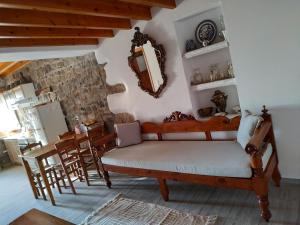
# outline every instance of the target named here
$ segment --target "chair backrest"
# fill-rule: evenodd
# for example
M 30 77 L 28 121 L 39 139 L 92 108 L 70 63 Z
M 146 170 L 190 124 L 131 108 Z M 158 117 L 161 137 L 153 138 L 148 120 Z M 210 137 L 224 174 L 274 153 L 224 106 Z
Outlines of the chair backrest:
M 20 151 L 23 156 L 26 152 L 27 152 L 31 151 L 37 148 L 42 148 L 42 143 L 40 142 L 36 142 L 38 143 L 31 143 L 27 145 L 23 148 L 20 148 Z
M 62 134 L 59 134 L 58 137 L 59 140 L 68 139 L 74 139 L 75 135 L 75 132 L 73 131 L 69 131 Z
M 26 153 L 36 149 L 38 148 L 42 148 L 42 143 L 40 142 L 36 142 L 38 143 L 31 143 L 26 145 L 25 147 L 21 148 L 20 147 L 20 151 L 21 155 L 25 155 Z M 30 171 L 37 170 L 38 170 L 38 166 L 35 160 L 25 160 L 22 158 L 23 163 L 27 171 L 28 170 L 32 170 Z M 48 159 L 45 159 L 44 164 L 47 165 L 49 164 L 47 160 Z
M 73 139 L 64 139 L 66 140 L 61 140 L 61 141 L 55 144 L 56 149 L 62 164 L 64 164 L 70 161 L 75 158 L 80 154 L 80 150 L 77 142 Z
M 103 135 L 103 130 L 102 126 L 98 126 L 93 128 L 89 130 L 88 131 L 88 136 L 90 141 L 93 142 L 93 139 L 97 139 L 97 137 L 102 137 Z
M 110 133 L 112 134 L 108 134 L 101 136 L 97 136 L 93 138 L 90 139 L 90 143 L 92 147 L 96 149 L 101 150 L 107 151 L 115 147 L 115 138 L 117 137 L 116 133 Z

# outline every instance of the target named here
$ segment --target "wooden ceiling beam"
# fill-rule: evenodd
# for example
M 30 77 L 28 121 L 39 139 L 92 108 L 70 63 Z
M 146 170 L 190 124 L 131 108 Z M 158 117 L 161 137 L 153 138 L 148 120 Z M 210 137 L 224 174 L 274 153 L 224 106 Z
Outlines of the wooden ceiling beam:
M 120 18 L 116 18 L 84 15 L 61 13 L 46 12 L 34 10 L 13 9 L 5 8 L 0 8 L 0 25 L 9 26 L 48 27 L 65 28 L 76 28 L 99 29 L 132 29 L 131 22 L 129 19 Z
M 151 13 L 150 8 L 146 6 L 129 3 L 119 2 L 118 3 L 110 1 L 102 0 L 25 0 L 0 0 L 0 7 L 8 8 L 25 9 L 37 10 L 53 12 L 70 13 L 88 15 L 103 16 L 116 17 L 136 19 L 145 20 L 151 20 Z
M 15 39 L 8 38 L 4 39 L 0 39 L 0 48 L 21 47 L 25 47 L 38 46 L 42 47 L 43 46 L 57 46 L 78 45 L 98 45 L 98 39 L 89 39 L 71 38 L 55 38 L 47 39 L 49 38 L 39 39 L 28 39 L 30 38 L 24 39 Z
M 112 30 L 90 29 L 84 29 L 56 28 L 48 28 L 26 27 L 4 26 L 0 27 L 0 38 L 84 38 L 92 38 L 109 37 L 113 37 L 114 35 L 113 31 Z
M 0 62 L 0 73 L 1 75 L 2 71 L 4 71 L 6 67 L 10 65 L 12 62 Z
M 173 9 L 176 8 L 176 1 L 174 0 L 118 0 L 122 2 L 123 2 L 139 4 L 153 7 L 157 7 Z
M 9 62 L 9 65 L 4 68 L 5 69 L 0 70 L 0 76 L 7 76 L 15 72 L 23 67 L 29 63 L 31 62 L 29 61 L 18 61 L 16 62 Z

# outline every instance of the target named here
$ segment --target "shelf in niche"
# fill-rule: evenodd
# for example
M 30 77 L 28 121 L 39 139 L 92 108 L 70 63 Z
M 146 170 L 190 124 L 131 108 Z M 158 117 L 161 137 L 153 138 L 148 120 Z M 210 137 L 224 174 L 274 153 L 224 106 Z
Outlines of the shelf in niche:
M 202 48 L 191 51 L 184 54 L 184 58 L 188 59 L 192 58 L 206 54 L 217 51 L 222 49 L 227 48 L 229 47 L 229 43 L 227 41 L 223 41 L 215 44 L 210 45 L 206 47 L 202 47 Z
M 200 91 L 222 87 L 236 85 L 236 79 L 234 78 L 231 78 L 227 79 L 221 80 L 205 83 L 196 85 L 192 85 L 191 87 L 193 91 Z

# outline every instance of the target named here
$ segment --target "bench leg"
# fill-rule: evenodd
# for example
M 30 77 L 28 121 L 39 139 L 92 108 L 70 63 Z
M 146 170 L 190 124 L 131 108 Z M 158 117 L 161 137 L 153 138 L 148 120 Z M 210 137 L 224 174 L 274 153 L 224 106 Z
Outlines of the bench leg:
M 165 179 L 158 179 L 160 190 L 160 192 L 164 200 L 167 201 L 169 200 L 169 190 Z
M 255 182 L 254 187 L 255 191 L 258 201 L 261 213 L 261 217 L 268 223 L 272 215 L 269 209 L 268 190 L 268 183 L 266 180 L 262 179 L 260 180 L 257 181 L 259 182 Z
M 266 196 L 257 196 L 257 197 L 261 211 L 261 215 L 263 219 L 267 222 L 269 222 L 269 221 L 271 217 L 272 216 L 270 211 L 269 208 L 269 204 L 268 195 L 264 195 Z
M 277 164 L 273 172 L 272 177 L 272 178 L 274 182 L 276 187 L 280 187 L 281 175 L 279 169 Z

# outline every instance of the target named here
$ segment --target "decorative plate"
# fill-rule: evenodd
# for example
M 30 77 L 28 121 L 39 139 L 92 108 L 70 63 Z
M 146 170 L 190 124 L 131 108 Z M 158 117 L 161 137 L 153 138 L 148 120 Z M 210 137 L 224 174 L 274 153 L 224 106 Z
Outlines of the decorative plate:
M 215 23 L 211 20 L 204 20 L 198 25 L 195 34 L 196 40 L 204 46 L 206 46 L 214 41 L 216 37 L 217 33 L 217 27 Z

